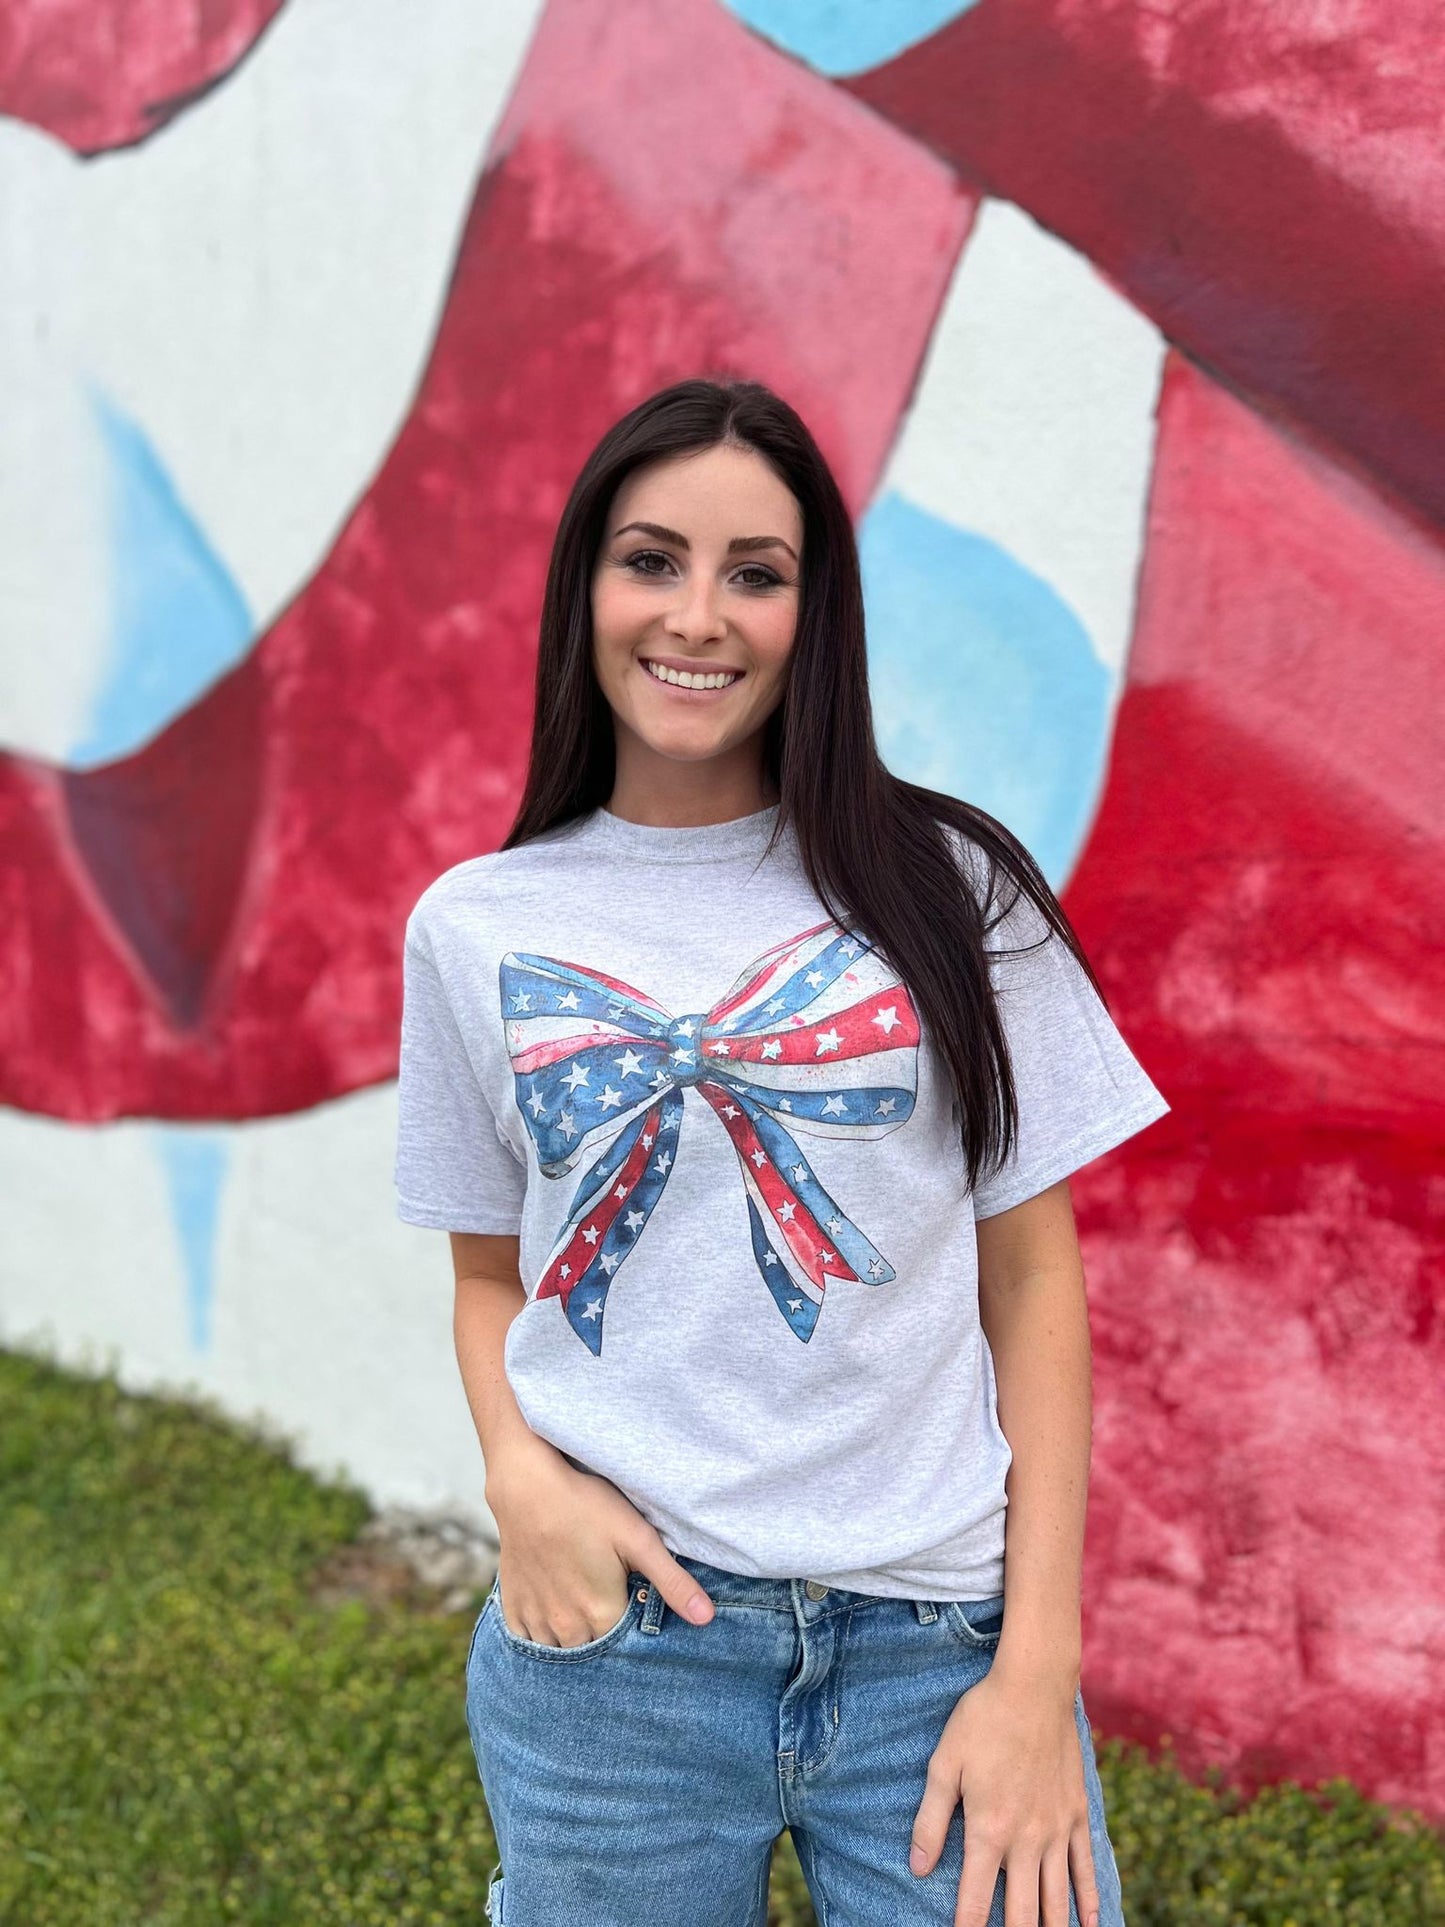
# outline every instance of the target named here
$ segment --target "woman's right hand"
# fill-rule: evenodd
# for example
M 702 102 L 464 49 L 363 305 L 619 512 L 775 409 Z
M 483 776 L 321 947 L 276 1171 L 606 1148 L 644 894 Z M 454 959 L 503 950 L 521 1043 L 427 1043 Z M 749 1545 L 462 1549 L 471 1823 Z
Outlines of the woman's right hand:
M 667 1550 L 658 1532 L 608 1479 L 575 1468 L 551 1443 L 531 1433 L 525 1441 L 510 1442 L 504 1463 L 488 1467 L 485 1496 L 499 1528 L 507 1627 L 519 1637 L 557 1647 L 578 1646 L 600 1636 L 621 1619 L 626 1608 L 630 1572 L 642 1572 L 672 1608 L 696 1624 L 710 1620 L 714 1605 L 690 1572 Z

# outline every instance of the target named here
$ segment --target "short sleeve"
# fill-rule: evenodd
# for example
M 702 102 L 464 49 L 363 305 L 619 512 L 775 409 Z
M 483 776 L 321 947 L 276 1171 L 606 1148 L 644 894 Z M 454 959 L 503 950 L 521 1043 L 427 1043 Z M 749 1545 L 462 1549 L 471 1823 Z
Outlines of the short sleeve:
M 414 914 L 407 927 L 403 953 L 403 1007 L 398 1084 L 398 1131 L 394 1174 L 397 1217 L 410 1224 L 459 1232 L 519 1235 L 527 1169 L 498 1131 L 495 1113 L 477 1076 L 429 946 Z
M 995 1215 L 1035 1196 L 1165 1115 L 1171 1108 L 1128 1047 L 1078 961 L 1028 898 L 1022 895 L 986 939 L 990 952 L 1035 944 L 1015 956 L 990 957 L 1001 1019 L 1008 1041 L 1018 1102 L 1019 1126 L 1013 1153 L 997 1174 L 981 1181 L 973 1194 L 976 1220 Z

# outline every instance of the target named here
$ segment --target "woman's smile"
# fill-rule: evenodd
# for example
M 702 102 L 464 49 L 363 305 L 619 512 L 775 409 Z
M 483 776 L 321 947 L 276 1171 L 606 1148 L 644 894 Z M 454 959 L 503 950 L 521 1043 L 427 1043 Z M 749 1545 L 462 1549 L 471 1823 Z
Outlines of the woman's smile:
M 741 679 L 744 672 L 736 668 L 714 665 L 701 660 L 690 662 L 686 658 L 654 656 L 638 658 L 650 680 L 677 693 L 693 696 L 718 694 Z

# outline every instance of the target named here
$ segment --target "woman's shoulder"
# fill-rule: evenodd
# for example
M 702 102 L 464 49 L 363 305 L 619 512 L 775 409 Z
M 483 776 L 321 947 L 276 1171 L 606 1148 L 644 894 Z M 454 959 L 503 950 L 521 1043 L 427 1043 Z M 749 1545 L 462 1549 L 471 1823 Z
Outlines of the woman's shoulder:
M 1008 882 L 1000 866 L 985 846 L 965 829 L 953 823 L 940 819 L 940 827 L 960 874 L 985 915 Z
M 961 874 L 979 906 L 984 918 L 987 944 L 990 949 L 1035 942 L 1049 935 L 1049 924 L 1022 883 L 1020 875 L 1010 863 L 1004 862 L 971 833 L 953 823 L 940 820 L 941 828 Z
M 577 826 L 573 821 L 512 847 L 478 854 L 452 864 L 429 883 L 416 900 L 408 918 L 409 935 L 461 914 L 470 918 L 503 903 L 508 887 L 530 881 L 550 868 Z
M 987 881 L 989 858 L 982 845 L 964 829 L 943 819 L 936 819 L 953 856 L 962 869 L 970 884 L 976 889 Z

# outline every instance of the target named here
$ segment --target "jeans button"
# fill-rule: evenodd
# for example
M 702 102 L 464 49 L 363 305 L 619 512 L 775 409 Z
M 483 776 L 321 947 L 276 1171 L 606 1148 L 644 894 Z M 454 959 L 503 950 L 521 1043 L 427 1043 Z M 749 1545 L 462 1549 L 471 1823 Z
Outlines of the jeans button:
M 827 1597 L 828 1588 L 819 1582 L 809 1580 L 805 1585 L 804 1590 L 807 1597 L 813 1601 L 819 1601 Z

